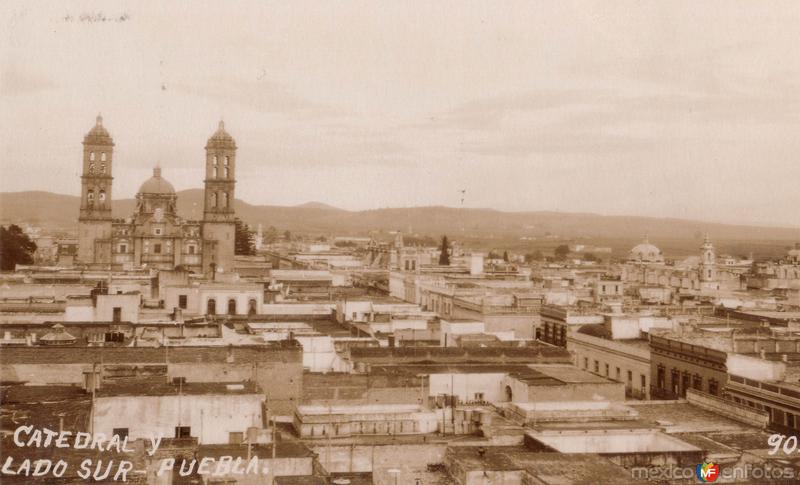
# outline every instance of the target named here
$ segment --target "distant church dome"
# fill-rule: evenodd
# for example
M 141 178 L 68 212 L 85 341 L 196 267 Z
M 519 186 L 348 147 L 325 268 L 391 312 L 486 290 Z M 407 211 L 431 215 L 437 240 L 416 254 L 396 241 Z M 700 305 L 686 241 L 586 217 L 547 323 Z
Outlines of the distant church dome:
M 794 249 L 789 250 L 787 255 L 790 261 L 800 263 L 800 243 L 795 243 Z
M 96 119 L 96 125 L 84 136 L 84 144 L 91 145 L 114 145 L 113 141 L 109 133 L 103 125 L 103 119 L 101 115 L 98 115 Z
M 231 135 L 225 130 L 224 122 L 220 120 L 218 128 L 212 135 L 208 140 L 206 148 L 222 147 L 227 148 L 235 148 L 235 141 Z
M 160 167 L 155 167 L 153 171 L 153 176 L 144 182 L 139 189 L 139 194 L 151 194 L 168 195 L 175 194 L 175 190 L 171 183 L 169 182 L 161 176 L 161 171 Z
M 654 245 L 649 243 L 648 238 L 645 237 L 644 241 L 636 246 L 630 251 L 629 260 L 633 261 L 648 262 L 663 262 L 663 256 L 660 249 Z

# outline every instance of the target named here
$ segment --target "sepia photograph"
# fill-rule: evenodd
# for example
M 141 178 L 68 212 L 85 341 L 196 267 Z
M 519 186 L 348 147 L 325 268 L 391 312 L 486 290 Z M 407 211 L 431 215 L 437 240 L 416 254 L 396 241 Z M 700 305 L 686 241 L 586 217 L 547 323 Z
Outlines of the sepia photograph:
M 470 485 L 800 484 L 800 3 L 795 0 L 290 0 L 191 1 L 7 0 L 0 2 L 0 485 L 146 484 L 151 485 Z

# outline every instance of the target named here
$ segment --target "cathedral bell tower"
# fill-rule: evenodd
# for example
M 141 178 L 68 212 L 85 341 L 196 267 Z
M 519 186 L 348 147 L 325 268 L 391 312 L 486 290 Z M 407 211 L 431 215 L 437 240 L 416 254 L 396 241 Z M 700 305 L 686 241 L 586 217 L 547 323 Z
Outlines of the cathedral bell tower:
M 220 121 L 218 129 L 209 139 L 206 146 L 206 168 L 204 202 L 204 214 L 202 224 L 202 233 L 204 242 L 203 253 L 203 272 L 211 272 L 221 270 L 228 272 L 233 270 L 235 243 L 235 223 L 234 200 L 236 156 L 236 143 L 232 136 L 225 130 L 224 123 Z
M 79 220 L 78 249 L 77 262 L 85 264 L 111 264 L 112 211 L 111 207 L 112 193 L 112 168 L 114 143 L 108 131 L 104 128 L 102 116 L 98 115 L 96 119 L 96 125 L 85 135 L 83 143 L 83 156 L 81 182 L 81 198 Z

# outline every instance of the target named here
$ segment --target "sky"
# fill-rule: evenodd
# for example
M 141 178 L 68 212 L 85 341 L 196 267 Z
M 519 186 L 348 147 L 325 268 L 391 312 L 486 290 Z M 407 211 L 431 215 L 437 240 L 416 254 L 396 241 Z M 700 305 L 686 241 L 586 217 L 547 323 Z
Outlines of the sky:
M 237 142 L 237 197 L 251 204 L 290 205 L 319 201 L 349 210 L 434 205 L 672 217 L 731 223 L 800 226 L 800 2 L 676 1 L 327 1 L 287 2 L 0 2 L 0 121 L 1 191 L 41 190 L 79 195 L 82 140 L 100 112 L 115 142 L 113 198 L 132 198 L 157 163 L 177 190 L 202 187 L 205 143 L 222 118 Z

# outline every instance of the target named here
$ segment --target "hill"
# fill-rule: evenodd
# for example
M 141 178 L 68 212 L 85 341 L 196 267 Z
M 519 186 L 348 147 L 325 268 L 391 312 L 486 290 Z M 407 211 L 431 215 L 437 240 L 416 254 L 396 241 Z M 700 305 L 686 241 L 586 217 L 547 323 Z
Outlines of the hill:
M 680 243 L 676 246 L 694 247 L 704 232 L 708 232 L 715 241 L 744 241 L 767 242 L 782 248 L 800 238 L 800 228 L 766 227 L 712 223 L 679 219 L 550 212 L 505 212 L 489 209 L 461 209 L 437 206 L 431 207 L 390 208 L 361 211 L 347 211 L 316 202 L 291 207 L 249 204 L 237 199 L 236 204 L 237 215 L 252 226 L 261 223 L 265 229 L 271 225 L 283 231 L 346 234 L 363 234 L 370 231 L 401 231 L 435 236 L 463 234 L 470 238 L 504 239 L 511 242 L 525 236 L 543 237 L 549 234 L 561 238 L 585 238 L 614 246 L 619 242 L 623 247 L 649 233 L 650 239 L 668 247 L 672 240 Z M 74 230 L 79 208 L 79 197 L 43 192 L 0 193 L 0 223 L 22 222 Z M 202 218 L 203 192 L 200 188 L 178 192 L 178 213 L 189 220 Z M 134 211 L 134 198 L 113 201 L 114 217 L 127 217 Z

